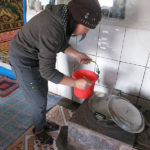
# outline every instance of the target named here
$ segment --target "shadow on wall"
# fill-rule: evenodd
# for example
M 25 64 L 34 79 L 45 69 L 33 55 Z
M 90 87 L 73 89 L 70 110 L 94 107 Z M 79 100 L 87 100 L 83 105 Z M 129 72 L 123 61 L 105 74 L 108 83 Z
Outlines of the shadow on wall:
M 103 73 L 103 83 L 102 84 L 106 87 L 111 89 L 115 87 L 116 83 L 117 76 L 116 71 L 109 69 L 105 69 Z
M 132 83 L 132 84 L 129 82 L 125 83 L 123 80 L 123 79 L 128 78 L 130 78 L 129 74 L 127 74 L 129 73 L 125 71 L 119 72 L 119 78 L 120 76 L 119 83 L 120 83 L 118 86 L 117 81 L 118 81 L 117 78 L 118 78 L 116 72 L 115 72 L 111 70 L 106 70 L 104 73 L 104 81 L 105 85 L 111 89 L 113 88 L 116 89 L 121 90 L 121 91 L 130 95 L 137 96 L 139 96 L 140 92 L 139 89 L 140 91 L 139 87 L 140 89 L 139 85 L 137 83 L 137 82 Z M 135 86 L 136 84 L 137 84 L 137 86 Z M 113 78 L 110 77 L 112 76 Z M 133 87 L 132 85 L 133 83 Z M 121 82 L 122 81 L 124 82 Z

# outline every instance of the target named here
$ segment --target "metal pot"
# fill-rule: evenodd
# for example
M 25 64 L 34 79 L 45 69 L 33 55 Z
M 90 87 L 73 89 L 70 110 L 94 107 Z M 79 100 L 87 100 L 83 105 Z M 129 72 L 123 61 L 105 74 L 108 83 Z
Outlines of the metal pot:
M 107 104 L 108 106 L 107 102 L 108 104 L 107 100 L 108 96 L 102 93 L 101 93 L 95 92 L 97 93 L 94 93 L 92 97 L 88 100 L 88 104 L 89 108 L 92 112 L 94 117 L 98 122 L 108 125 L 113 125 L 115 124 L 113 120 L 112 119 L 107 107 L 108 107 Z
M 95 93 L 94 93 L 92 97 L 88 100 L 88 104 L 89 108 L 92 112 L 94 117 L 98 122 L 108 125 L 117 125 L 124 130 L 131 133 L 139 133 L 143 131 L 145 126 L 145 123 L 144 118 L 141 112 L 132 104 L 126 99 L 122 97 L 114 95 L 108 95 L 97 92 Z

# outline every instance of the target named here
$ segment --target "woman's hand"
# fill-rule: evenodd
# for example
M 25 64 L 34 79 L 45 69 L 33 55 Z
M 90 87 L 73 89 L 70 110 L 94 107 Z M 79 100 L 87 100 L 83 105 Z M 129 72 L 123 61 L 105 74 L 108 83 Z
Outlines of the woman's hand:
M 79 89 L 85 89 L 89 88 L 92 84 L 89 80 L 85 78 L 83 78 L 75 80 L 75 87 Z
M 89 64 L 90 63 L 92 59 L 85 54 L 78 51 L 70 46 L 71 47 L 68 47 L 65 51 L 66 54 L 70 56 L 75 58 L 80 64 Z
M 75 57 L 77 61 L 81 64 L 89 64 L 90 63 L 92 59 L 86 55 L 87 54 L 81 53 L 79 52 L 76 57 Z
M 70 77 L 64 75 L 63 79 L 61 80 L 59 84 L 66 85 L 73 87 L 75 87 L 79 89 L 86 89 L 92 85 L 92 83 L 87 79 L 86 78 L 74 79 Z

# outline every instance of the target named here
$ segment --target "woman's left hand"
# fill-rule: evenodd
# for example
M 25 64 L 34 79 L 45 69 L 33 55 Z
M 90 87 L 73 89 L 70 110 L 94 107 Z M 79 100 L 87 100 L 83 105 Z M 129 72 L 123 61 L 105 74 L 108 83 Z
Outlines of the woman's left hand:
M 87 54 L 81 53 L 79 52 L 77 56 L 76 55 L 76 60 L 81 64 L 89 64 L 90 63 L 92 59 L 86 55 Z
M 78 51 L 70 46 L 64 51 L 65 53 L 66 54 L 74 58 L 81 64 L 89 64 L 90 63 L 92 59 L 85 54 Z

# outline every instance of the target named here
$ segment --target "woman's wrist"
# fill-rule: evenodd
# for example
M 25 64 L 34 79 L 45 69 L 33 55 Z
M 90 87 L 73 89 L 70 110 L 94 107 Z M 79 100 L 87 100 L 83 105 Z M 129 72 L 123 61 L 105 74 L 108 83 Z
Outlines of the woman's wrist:
M 64 76 L 62 80 L 61 80 L 59 84 L 71 86 L 71 87 L 75 87 L 76 85 L 76 80 L 70 77 L 66 76 Z
M 63 52 L 66 54 L 74 58 L 77 58 L 80 54 L 80 52 L 79 52 L 75 49 L 70 46 L 71 47 L 69 47 Z

